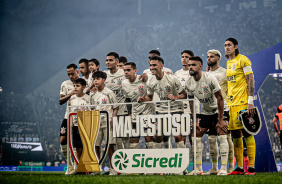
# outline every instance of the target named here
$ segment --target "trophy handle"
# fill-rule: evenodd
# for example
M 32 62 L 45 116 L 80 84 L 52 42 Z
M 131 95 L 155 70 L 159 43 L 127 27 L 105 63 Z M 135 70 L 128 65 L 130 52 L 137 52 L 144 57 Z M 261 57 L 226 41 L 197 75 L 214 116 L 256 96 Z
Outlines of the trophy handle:
M 109 132 L 110 134 L 109 127 L 110 129 L 109 120 L 109 115 L 107 111 L 100 111 L 100 114 L 104 113 L 105 115 L 106 113 L 107 119 L 107 140 L 105 149 L 104 153 L 99 161 L 99 162 L 100 167 L 103 162 L 108 152 L 109 144 Z

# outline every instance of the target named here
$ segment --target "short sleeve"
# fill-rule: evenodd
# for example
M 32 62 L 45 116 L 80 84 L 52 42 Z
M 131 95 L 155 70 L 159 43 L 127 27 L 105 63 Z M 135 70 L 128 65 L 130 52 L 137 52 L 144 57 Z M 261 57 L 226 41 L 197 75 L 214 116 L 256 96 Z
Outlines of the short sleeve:
M 149 83 L 149 80 L 147 83 L 147 94 L 149 95 L 153 95 L 154 93 L 154 92 Z
M 66 97 L 67 93 L 67 89 L 65 85 L 64 84 L 63 82 L 61 85 L 60 91 L 60 95 L 65 95 Z
M 118 102 L 115 94 L 111 91 L 111 93 L 110 91 L 108 95 L 109 99 L 109 103 L 112 104 L 116 104 L 114 105 L 113 106 L 114 109 L 119 106 L 117 104 Z
M 210 81 L 210 88 L 213 93 L 215 93 L 219 91 L 220 90 L 221 90 L 220 84 L 219 83 L 215 76 L 211 75 L 209 75 Z
M 175 80 L 173 80 L 175 88 L 178 94 L 183 91 L 184 88 L 182 86 L 179 80 L 175 77 L 173 79 Z

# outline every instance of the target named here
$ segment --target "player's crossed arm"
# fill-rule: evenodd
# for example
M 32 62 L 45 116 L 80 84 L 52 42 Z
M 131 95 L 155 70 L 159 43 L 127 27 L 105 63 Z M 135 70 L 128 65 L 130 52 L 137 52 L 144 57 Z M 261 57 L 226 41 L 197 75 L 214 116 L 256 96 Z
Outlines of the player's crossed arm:
M 63 95 L 61 94 L 59 98 L 59 104 L 62 105 L 66 103 L 71 97 L 71 96 L 75 94 L 74 88 L 68 95 Z
M 143 102 L 148 101 L 152 101 L 153 97 L 153 95 L 151 95 L 147 94 L 144 98 L 140 96 L 137 98 L 137 102 Z

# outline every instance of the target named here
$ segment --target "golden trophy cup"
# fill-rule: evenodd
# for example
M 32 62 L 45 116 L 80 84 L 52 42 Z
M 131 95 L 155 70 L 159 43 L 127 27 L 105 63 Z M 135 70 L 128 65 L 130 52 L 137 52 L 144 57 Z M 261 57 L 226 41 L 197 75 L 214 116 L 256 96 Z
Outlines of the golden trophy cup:
M 81 139 L 83 146 L 83 148 L 81 157 L 79 161 L 77 172 L 100 172 L 99 162 L 95 153 L 94 148 L 94 144 L 99 130 L 100 118 L 100 114 L 99 110 L 94 111 L 94 110 L 90 111 L 77 111 L 77 117 L 78 127 Z M 106 154 L 106 150 L 104 154 Z

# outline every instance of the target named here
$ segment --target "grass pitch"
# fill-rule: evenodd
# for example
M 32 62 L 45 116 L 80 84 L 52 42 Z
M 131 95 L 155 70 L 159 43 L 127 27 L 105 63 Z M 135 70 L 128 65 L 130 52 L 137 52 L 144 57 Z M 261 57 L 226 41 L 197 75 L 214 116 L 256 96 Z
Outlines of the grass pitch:
M 0 173 L 0 184 L 7 184 L 12 183 L 14 184 L 19 183 L 23 184 L 28 183 L 52 183 L 73 184 L 96 183 L 107 184 L 111 183 L 116 184 L 140 184 L 138 183 L 147 184 L 167 184 L 171 183 L 175 184 L 186 183 L 201 184 L 208 183 L 217 184 L 221 183 L 236 184 L 251 184 L 270 183 L 272 184 L 277 183 L 281 184 L 282 178 L 282 172 L 270 173 L 258 173 L 254 176 L 188 176 L 162 175 L 164 176 L 138 175 L 139 176 L 131 175 L 122 175 L 116 176 L 100 175 L 96 176 L 86 175 L 81 175 L 65 176 L 63 172 L 8 172 L 4 171 Z

